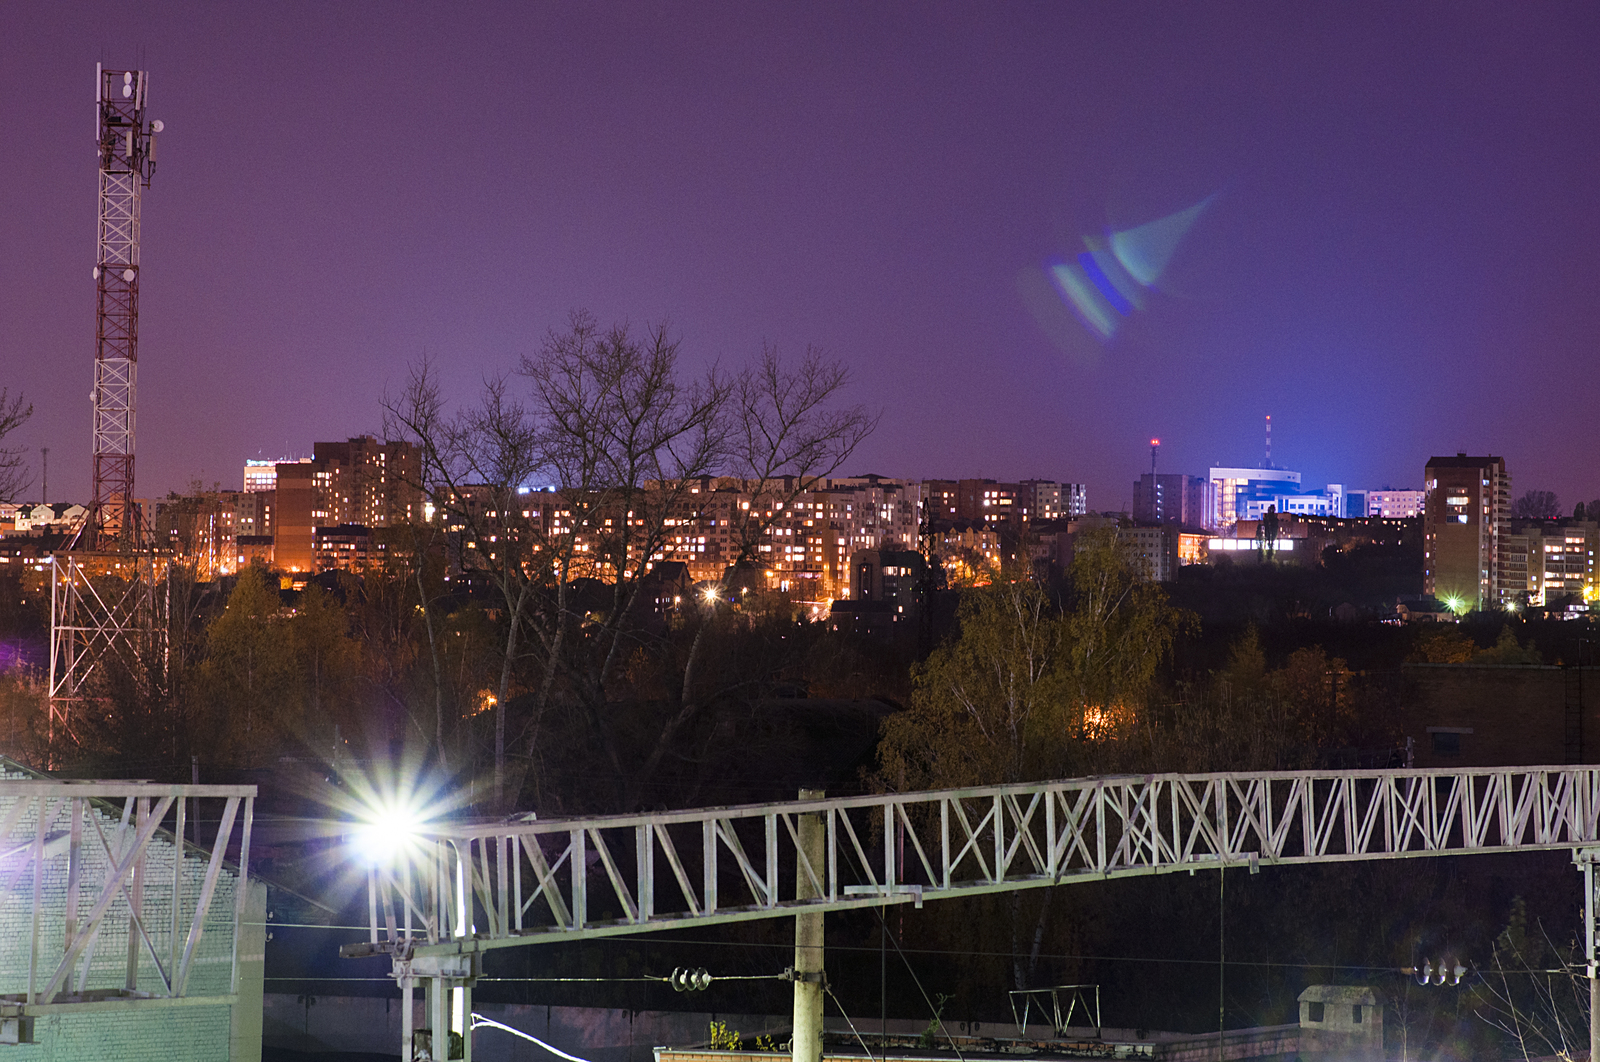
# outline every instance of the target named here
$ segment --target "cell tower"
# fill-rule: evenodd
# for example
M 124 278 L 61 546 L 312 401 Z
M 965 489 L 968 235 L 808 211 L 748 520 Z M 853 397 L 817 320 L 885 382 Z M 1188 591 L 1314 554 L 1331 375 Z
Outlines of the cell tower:
M 152 690 L 165 684 L 165 596 L 156 592 L 167 566 L 150 542 L 133 495 L 137 372 L 140 214 L 142 191 L 148 187 L 155 163 L 155 137 L 163 123 L 147 120 L 148 76 L 144 71 L 107 70 L 97 64 L 96 109 L 98 164 L 98 221 L 96 265 L 97 323 L 93 395 L 93 498 L 87 520 L 69 547 L 52 558 L 50 685 L 50 739 L 68 725 L 73 706 L 98 694 L 93 681 L 114 659 L 121 671 Z
M 163 123 L 146 119 L 147 72 L 107 70 L 97 64 L 97 139 L 99 162 L 98 250 L 94 273 L 97 289 L 97 343 L 93 392 L 94 484 L 87 544 L 91 549 L 134 548 L 139 544 L 139 520 L 133 492 L 136 407 L 140 220 L 142 190 L 148 186 L 155 166 L 155 138 Z

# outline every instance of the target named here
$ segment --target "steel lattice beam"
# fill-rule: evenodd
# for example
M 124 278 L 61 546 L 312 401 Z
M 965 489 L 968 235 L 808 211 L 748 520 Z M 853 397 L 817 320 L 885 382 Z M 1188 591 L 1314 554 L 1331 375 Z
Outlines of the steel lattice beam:
M 444 955 L 541 942 L 713 924 L 818 910 L 828 911 L 1196 869 L 1579 848 L 1600 843 L 1600 768 L 1527 767 L 1502 769 L 1287 772 L 1105 777 L 1023 785 L 458 828 L 430 834 L 399 864 L 372 869 L 369 880 L 370 940 L 344 949 L 346 954 Z M 815 867 L 797 857 L 798 822 L 806 815 L 821 816 L 828 839 L 823 864 Z M 804 874 L 819 898 L 796 899 L 797 874 Z
M 0 915 L 28 927 L 27 937 L 0 943 L 0 951 L 22 949 L 28 971 L 24 993 L 0 998 L 0 1016 L 37 1015 L 61 1007 L 167 1005 L 190 999 L 189 985 L 197 950 L 208 926 L 217 931 L 213 903 L 229 849 L 239 853 L 232 918 L 231 975 L 229 991 L 191 1000 L 226 1004 L 237 990 L 239 926 L 246 902 L 255 786 L 188 786 L 130 782 L 70 782 L 0 779 Z M 183 842 L 188 804 L 200 801 L 220 805 L 220 826 L 206 848 Z
M 57 728 L 70 725 L 71 712 L 81 703 L 104 695 L 99 682 L 110 660 L 153 692 L 164 688 L 167 662 L 166 595 L 160 586 L 167 572 L 168 559 L 144 550 L 127 553 L 97 554 L 65 551 L 51 558 L 51 643 L 49 665 L 50 726 L 52 742 Z

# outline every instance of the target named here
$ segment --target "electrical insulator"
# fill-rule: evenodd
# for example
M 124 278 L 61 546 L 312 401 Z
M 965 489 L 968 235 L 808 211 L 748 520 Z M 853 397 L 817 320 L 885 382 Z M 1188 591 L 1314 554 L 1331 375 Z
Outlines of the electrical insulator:
M 676 968 L 667 980 L 676 992 L 705 990 L 714 978 L 703 968 L 694 969 Z
M 1463 976 L 1468 969 L 1458 961 L 1452 963 L 1447 959 L 1441 959 L 1439 966 L 1435 968 L 1431 960 L 1425 960 L 1424 966 L 1419 968 L 1407 968 L 1402 972 L 1415 976 L 1418 985 L 1459 985 Z

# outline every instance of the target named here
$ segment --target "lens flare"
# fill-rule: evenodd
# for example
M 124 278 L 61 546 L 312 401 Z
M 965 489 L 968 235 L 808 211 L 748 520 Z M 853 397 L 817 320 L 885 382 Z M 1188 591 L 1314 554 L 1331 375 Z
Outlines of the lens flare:
M 1185 209 L 1129 229 L 1111 233 L 1103 239 L 1085 237 L 1085 250 L 1070 260 L 1048 263 L 1044 270 L 1060 299 L 1101 342 L 1107 342 L 1115 335 L 1123 320 L 1144 308 L 1148 293 L 1154 290 L 1189 230 L 1215 198 L 1214 194 Z M 1043 328 L 1046 324 L 1036 306 L 1029 305 Z

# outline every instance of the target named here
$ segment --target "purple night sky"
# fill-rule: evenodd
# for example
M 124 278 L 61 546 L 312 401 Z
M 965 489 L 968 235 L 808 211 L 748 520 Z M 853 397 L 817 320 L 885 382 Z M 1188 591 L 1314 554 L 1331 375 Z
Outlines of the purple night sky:
M 50 449 L 51 500 L 88 500 L 94 315 L 93 65 L 149 69 L 153 116 L 167 125 L 143 213 L 138 493 L 153 496 L 197 479 L 238 488 L 244 458 L 309 452 L 312 441 L 378 430 L 379 401 L 420 354 L 436 355 L 462 397 L 582 306 L 606 320 L 671 321 L 691 361 L 742 362 L 767 342 L 793 354 L 813 343 L 851 365 L 854 398 L 884 409 L 883 423 L 847 472 L 1084 480 L 1092 508 L 1122 508 L 1158 434 L 1164 472 L 1260 461 L 1263 413 L 1274 415 L 1274 458 L 1319 485 L 1418 487 L 1430 453 L 1504 453 L 1515 489 L 1555 489 L 1566 505 L 1600 494 L 1593 458 L 1600 320 L 1600 9 L 1588 4 L 1494 5 L 1046 4 L 119 3 L 9 4 L 0 15 L 0 99 L 5 101 L 6 208 L 0 215 L 0 381 L 38 409 L 15 442 Z M 1047 332 L 1025 298 L 1051 262 L 1075 259 L 1084 241 L 1185 208 L 1215 192 L 1151 298 L 1103 345 L 1079 324 Z

